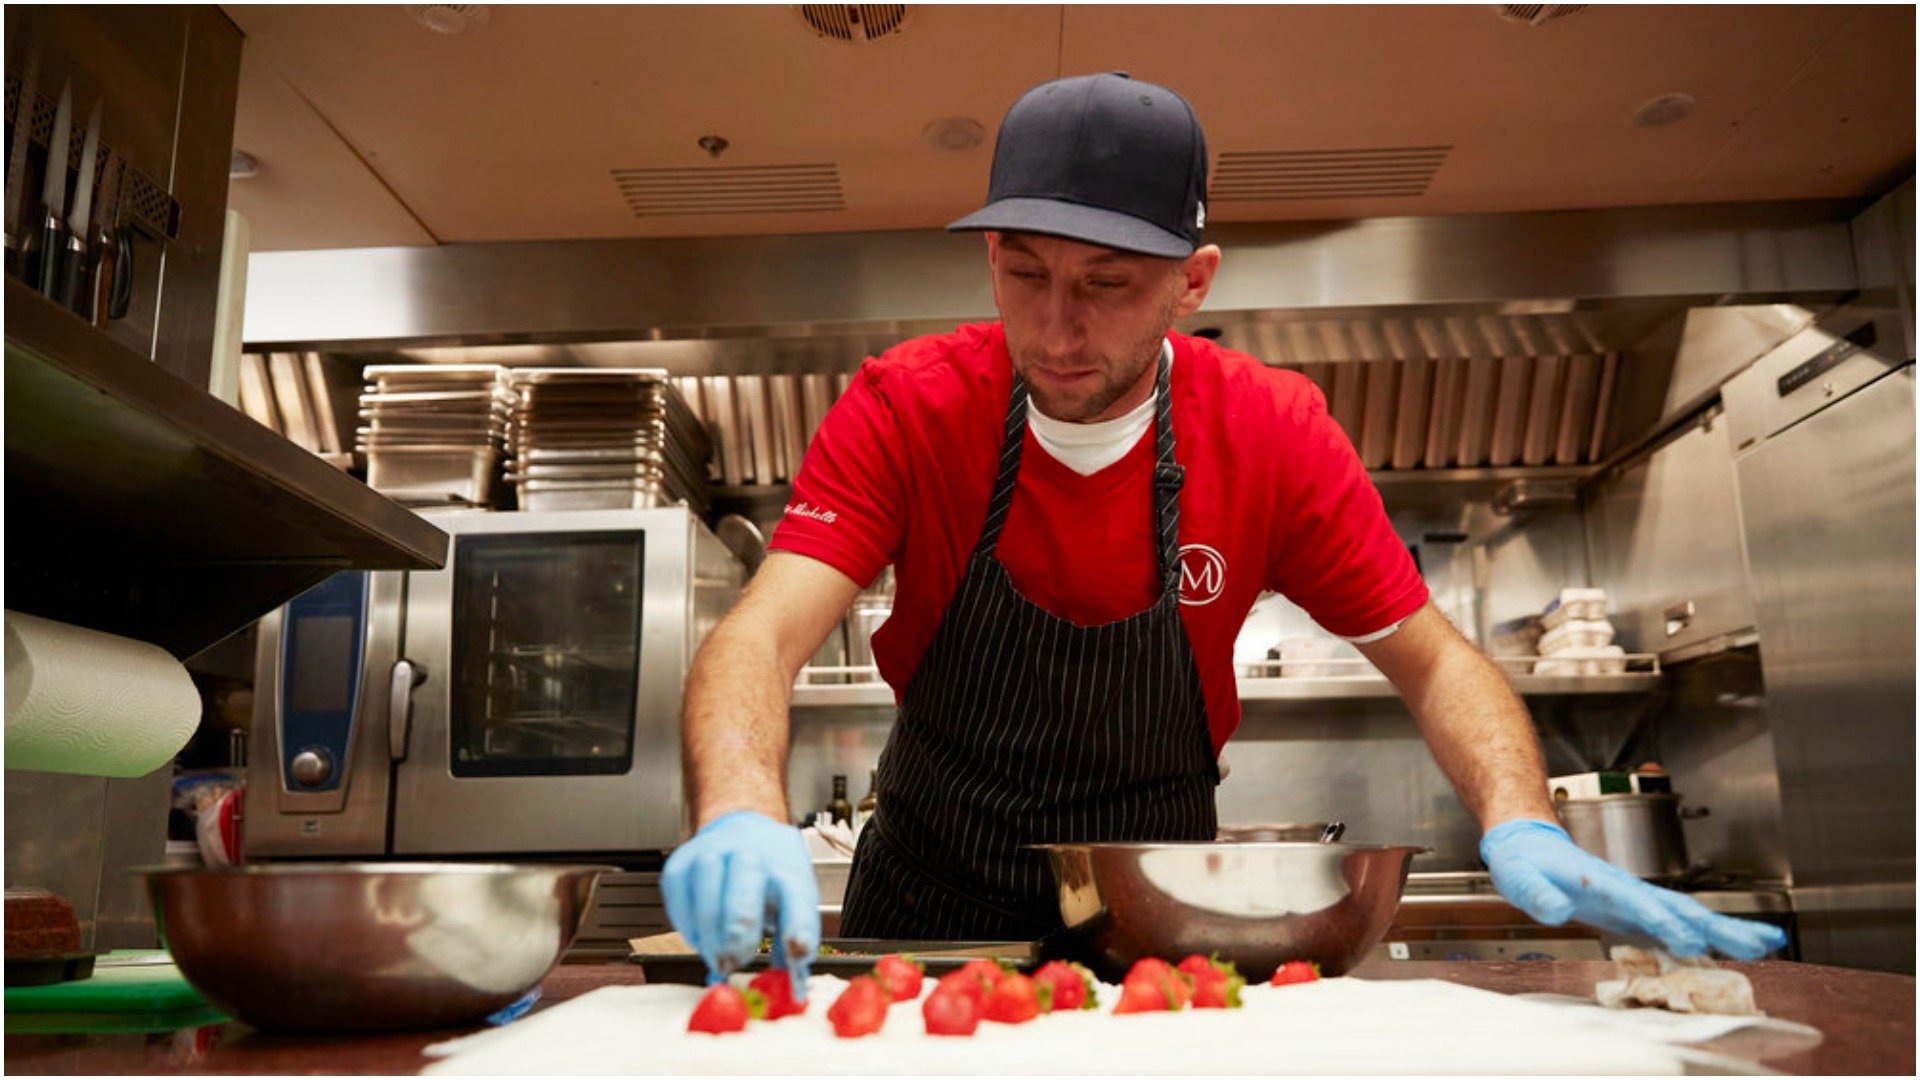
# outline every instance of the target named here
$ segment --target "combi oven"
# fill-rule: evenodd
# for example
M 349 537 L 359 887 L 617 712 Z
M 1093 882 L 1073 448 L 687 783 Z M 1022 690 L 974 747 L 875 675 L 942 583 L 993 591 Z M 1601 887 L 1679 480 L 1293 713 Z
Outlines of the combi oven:
M 737 597 L 745 573 L 739 561 L 685 508 L 510 513 L 458 510 L 424 512 L 453 538 L 448 566 L 431 572 L 342 572 L 263 619 L 260 629 L 244 846 L 249 857 L 579 855 L 636 865 L 684 839 L 678 723 L 682 685 L 697 644 Z

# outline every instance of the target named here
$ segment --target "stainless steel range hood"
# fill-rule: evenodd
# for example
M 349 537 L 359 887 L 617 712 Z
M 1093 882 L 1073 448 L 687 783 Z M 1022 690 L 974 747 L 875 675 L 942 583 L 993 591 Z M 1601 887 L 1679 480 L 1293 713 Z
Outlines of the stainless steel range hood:
M 1316 379 L 1371 470 L 1376 472 L 1556 468 L 1585 472 L 1642 433 L 1664 409 L 1690 310 L 1780 304 L 1822 309 L 1855 289 L 1856 277 L 1848 226 L 1854 202 L 1815 202 L 1217 226 L 1208 232 L 1226 256 L 1206 309 L 1180 326 Z M 486 244 L 259 254 L 250 263 L 245 338 L 248 351 L 325 351 L 363 360 L 661 366 L 681 376 L 839 374 L 902 338 L 994 315 L 978 237 L 916 230 L 886 233 Z M 738 418 L 717 413 L 708 419 L 723 428 Z

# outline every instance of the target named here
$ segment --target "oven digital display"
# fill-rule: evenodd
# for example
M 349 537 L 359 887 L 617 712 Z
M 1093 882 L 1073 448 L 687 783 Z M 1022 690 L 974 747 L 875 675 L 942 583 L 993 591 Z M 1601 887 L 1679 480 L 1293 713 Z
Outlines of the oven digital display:
M 292 655 L 296 658 L 288 673 L 287 704 L 292 711 L 302 713 L 343 711 L 351 705 L 352 683 L 352 653 L 355 643 L 357 619 L 351 615 L 308 615 L 298 619 L 293 626 Z

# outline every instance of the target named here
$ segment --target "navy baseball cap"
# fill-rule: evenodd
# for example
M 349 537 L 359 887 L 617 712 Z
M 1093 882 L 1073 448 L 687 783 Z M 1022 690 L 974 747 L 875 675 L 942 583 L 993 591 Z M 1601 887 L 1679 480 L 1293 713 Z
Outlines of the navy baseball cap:
M 1202 129 L 1189 104 L 1170 89 L 1129 78 L 1124 72 L 1063 78 L 1039 85 L 1022 96 L 1003 118 L 995 148 L 986 206 L 946 227 L 951 231 L 988 230 L 1041 233 L 1131 252 L 1182 259 L 1198 248 L 1205 219 L 1207 153 Z

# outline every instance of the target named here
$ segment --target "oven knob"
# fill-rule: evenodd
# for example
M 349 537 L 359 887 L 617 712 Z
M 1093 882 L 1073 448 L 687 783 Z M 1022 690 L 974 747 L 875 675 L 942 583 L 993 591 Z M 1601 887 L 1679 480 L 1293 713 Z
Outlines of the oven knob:
M 333 767 L 330 754 L 324 749 L 317 748 L 303 750 L 296 754 L 291 761 L 291 771 L 294 779 L 302 785 L 312 787 L 324 784 L 333 774 Z

